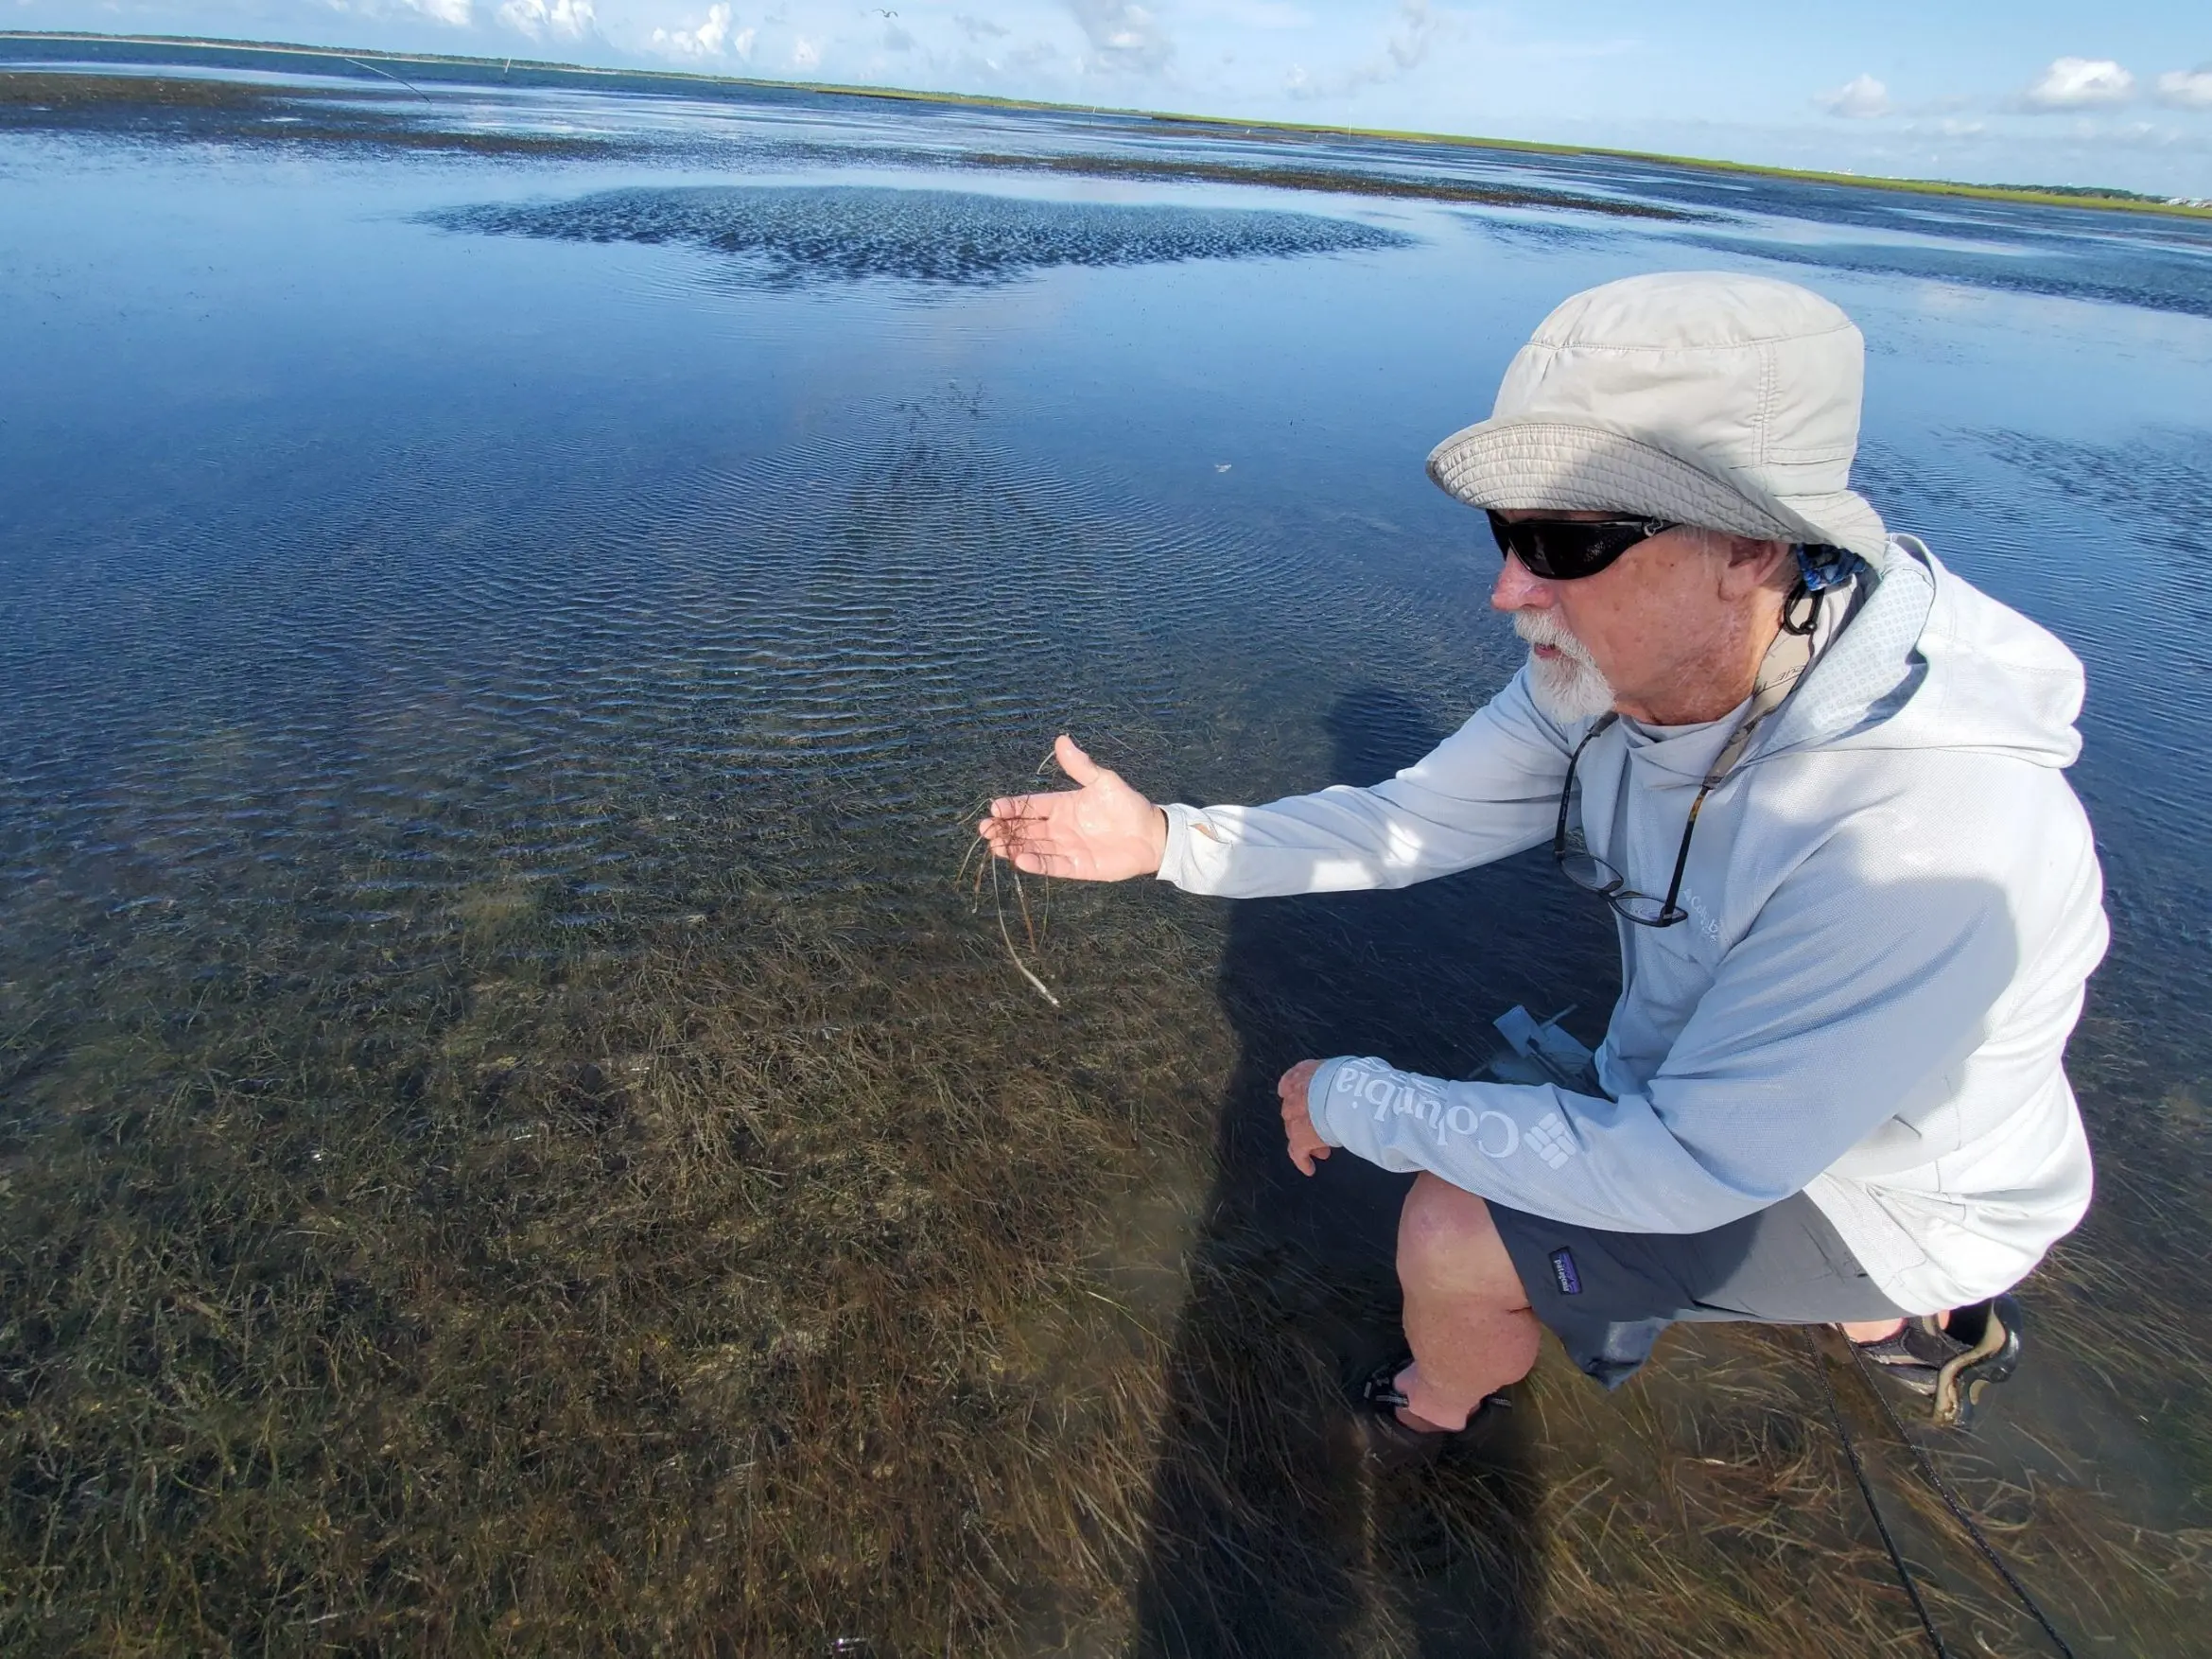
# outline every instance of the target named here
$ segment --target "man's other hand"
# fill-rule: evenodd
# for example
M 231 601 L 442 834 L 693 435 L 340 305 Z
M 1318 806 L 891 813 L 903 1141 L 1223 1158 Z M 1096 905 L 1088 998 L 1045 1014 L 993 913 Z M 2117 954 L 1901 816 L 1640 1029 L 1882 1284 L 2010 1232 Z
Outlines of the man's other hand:
M 1158 873 L 1166 847 L 1167 816 L 1112 771 L 1099 766 L 1065 733 L 1055 741 L 1054 756 L 1063 772 L 1079 786 L 1074 790 L 997 798 L 978 829 L 994 856 L 1009 860 L 1021 872 L 1081 880 L 1114 881 Z
M 1307 1103 L 1309 1083 L 1324 1061 L 1309 1058 L 1290 1068 L 1279 1081 L 1278 1086 L 1290 1159 L 1309 1178 L 1315 1173 L 1317 1161 L 1327 1159 L 1333 1148 L 1319 1137 L 1313 1126 Z

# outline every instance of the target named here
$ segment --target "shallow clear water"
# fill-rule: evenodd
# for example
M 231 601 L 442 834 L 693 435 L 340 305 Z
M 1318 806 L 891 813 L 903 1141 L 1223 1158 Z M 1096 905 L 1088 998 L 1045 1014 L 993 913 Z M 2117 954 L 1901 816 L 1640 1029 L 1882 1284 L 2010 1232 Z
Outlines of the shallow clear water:
M 2069 641 L 2089 668 L 2078 786 L 2099 828 L 2116 930 L 2075 1065 L 2105 1170 L 2094 1237 L 2128 1267 L 2091 1322 L 2186 1307 L 2202 1282 L 2212 866 L 2203 850 L 2212 614 L 2212 226 L 1700 176 L 1648 164 L 1432 150 L 1344 139 L 1259 141 L 1158 124 L 764 94 L 670 98 L 636 85 L 398 89 L 318 80 L 303 101 L 0 108 L 0 972 L 11 1167 L 36 1163 L 88 1089 L 76 1057 L 141 1009 L 187 1024 L 195 1001 L 251 981 L 277 1000 L 445 960 L 490 912 L 531 922 L 490 959 L 554 974 L 635 954 L 686 928 L 739 955 L 764 905 L 826 916 L 866 950 L 949 931 L 994 952 L 992 925 L 947 899 L 964 812 L 1071 729 L 1162 797 L 1256 799 L 1407 760 L 1510 673 L 1518 652 L 1484 604 L 1495 551 L 1420 470 L 1435 440 L 1483 413 L 1508 355 L 1558 298 L 1614 275 L 1686 265 L 1768 271 L 1819 288 L 1855 317 L 1871 348 L 1860 483 L 1891 523 Z M 1440 1064 L 1479 1059 L 1508 1004 L 1605 1005 L 1611 934 L 1543 869 L 1521 864 L 1453 884 L 1440 939 L 1404 901 L 1287 908 L 1265 925 L 1168 905 L 1195 941 L 1173 994 L 1228 1009 L 1309 941 L 1374 926 L 1386 952 L 1456 952 L 1406 1037 Z M 2075 1369 L 2014 1414 L 2123 1514 L 2168 1529 L 2212 1519 L 2203 1382 L 2149 1400 Z M 1407 184 L 1589 201 L 1580 209 L 1389 193 Z M 1323 189 L 1225 181 L 1222 166 L 1332 172 Z M 1058 934 L 1041 947 L 1047 977 L 1080 987 L 1085 949 Z M 1083 912 L 1101 934 L 1163 914 L 1150 896 Z M 262 1056 L 269 1076 L 311 1074 L 305 1039 Z

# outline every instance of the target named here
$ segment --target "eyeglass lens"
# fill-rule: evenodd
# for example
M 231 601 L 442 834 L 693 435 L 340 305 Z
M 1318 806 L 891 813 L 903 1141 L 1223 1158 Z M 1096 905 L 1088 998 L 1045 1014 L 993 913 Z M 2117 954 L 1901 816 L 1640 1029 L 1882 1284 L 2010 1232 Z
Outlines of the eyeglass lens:
M 1589 851 L 1580 831 L 1568 826 L 1575 781 L 1582 753 L 1598 735 L 1615 723 L 1610 714 L 1596 722 L 1572 752 L 1560 795 L 1553 846 L 1555 863 L 1576 885 L 1606 899 L 1613 909 L 1631 922 L 1651 927 L 1670 927 L 1687 918 L 1687 912 L 1672 902 L 1679 889 L 1698 814 L 1711 782 L 1699 793 L 1687 819 L 1666 899 L 1657 899 L 1628 887 L 1620 872 Z
M 1678 908 L 1670 909 L 1664 900 L 1626 887 L 1626 879 L 1610 864 L 1581 847 L 1571 845 L 1558 855 L 1559 867 L 1576 886 L 1606 899 L 1611 906 L 1628 918 L 1644 925 L 1664 926 L 1682 919 L 1684 913 Z

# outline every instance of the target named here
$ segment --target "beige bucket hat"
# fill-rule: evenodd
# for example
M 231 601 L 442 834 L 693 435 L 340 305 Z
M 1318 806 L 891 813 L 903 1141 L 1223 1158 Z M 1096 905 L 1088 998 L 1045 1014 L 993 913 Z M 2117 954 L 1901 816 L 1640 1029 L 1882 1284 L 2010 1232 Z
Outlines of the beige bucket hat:
M 1847 484 L 1859 429 L 1864 348 L 1860 332 L 1838 306 L 1807 289 L 1778 280 L 1723 272 L 1651 273 L 1610 283 L 1572 296 L 1547 317 L 1507 367 L 1491 417 L 1444 439 L 1428 457 L 1429 475 L 1446 491 L 1472 507 L 1511 509 L 1611 510 L 1653 515 L 1743 535 L 1843 548 L 1880 568 L 1887 538 L 1881 516 Z

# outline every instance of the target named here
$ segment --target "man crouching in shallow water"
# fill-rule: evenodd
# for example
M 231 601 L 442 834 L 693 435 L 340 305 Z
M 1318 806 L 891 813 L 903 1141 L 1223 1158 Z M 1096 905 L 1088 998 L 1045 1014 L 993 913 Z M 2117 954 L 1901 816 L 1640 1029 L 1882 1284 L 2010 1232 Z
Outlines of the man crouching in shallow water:
M 1576 295 L 1546 319 L 1508 367 L 1491 417 L 1445 440 L 1428 459 L 1433 479 L 1487 517 L 1504 561 L 1490 599 L 1530 645 L 1526 666 L 1454 736 L 1388 781 L 1245 807 L 1156 806 L 1062 736 L 1055 752 L 1078 789 L 997 800 L 980 833 L 1022 870 L 1102 882 L 1155 873 L 1188 891 L 1239 898 L 1406 885 L 1549 844 L 1560 873 L 1614 912 L 1625 987 L 1578 1087 L 1432 1079 L 1358 1056 L 1301 1061 L 1279 1084 L 1291 1159 L 1308 1175 L 1338 1146 L 1416 1179 L 1396 1246 L 1409 1353 L 1367 1385 L 1377 1437 L 1426 1448 L 1466 1427 L 1531 1368 L 1546 1325 L 1588 1375 L 1617 1387 L 1676 1319 L 1836 1324 L 1954 1423 L 2018 1361 L 2019 1312 L 2006 1293 L 2081 1218 L 2091 1193 L 2090 1155 L 2061 1057 L 2108 936 L 2090 825 L 2062 773 L 2079 752 L 2080 664 L 2053 637 L 1967 584 L 1847 487 L 1859 421 L 1863 341 L 1837 306 L 1791 284 L 1719 273 L 1659 273 Z

